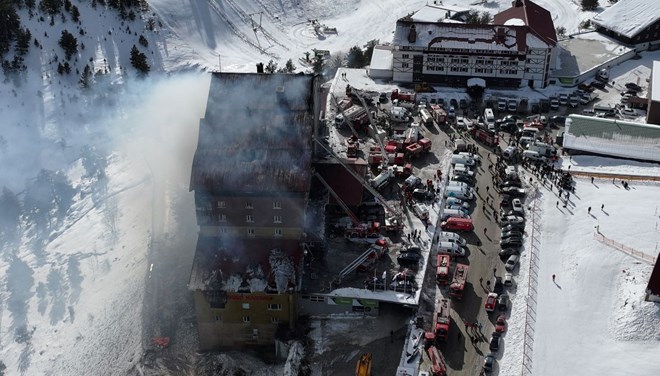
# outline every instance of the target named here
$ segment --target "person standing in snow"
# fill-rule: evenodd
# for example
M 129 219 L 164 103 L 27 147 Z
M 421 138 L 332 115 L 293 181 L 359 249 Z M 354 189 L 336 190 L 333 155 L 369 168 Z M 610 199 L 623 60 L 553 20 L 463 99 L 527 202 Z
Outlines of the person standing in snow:
M 588 214 L 590 214 L 591 208 L 592 207 L 588 207 Z
M 555 274 L 553 274 L 552 277 L 553 282 L 555 282 L 555 278 L 556 278 Z

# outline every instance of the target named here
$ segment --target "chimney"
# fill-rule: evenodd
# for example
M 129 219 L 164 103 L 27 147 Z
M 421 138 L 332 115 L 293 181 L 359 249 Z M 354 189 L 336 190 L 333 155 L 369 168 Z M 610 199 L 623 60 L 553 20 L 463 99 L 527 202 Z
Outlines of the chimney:
M 513 0 L 512 3 L 512 7 L 520 7 L 524 5 L 524 0 Z
M 264 73 L 264 64 L 261 62 L 256 64 L 257 72 L 258 73 Z
M 411 25 L 408 36 L 408 39 L 409 43 L 415 43 L 416 41 L 416 29 L 414 24 L 412 25 Z

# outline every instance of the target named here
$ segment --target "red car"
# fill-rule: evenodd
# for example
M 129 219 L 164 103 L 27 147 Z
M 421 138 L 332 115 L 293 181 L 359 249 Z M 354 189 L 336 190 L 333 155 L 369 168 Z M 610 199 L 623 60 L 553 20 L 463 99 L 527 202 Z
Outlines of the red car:
M 499 315 L 497 319 L 495 325 L 495 330 L 496 332 L 501 333 L 505 332 L 507 327 L 507 323 L 505 315 Z
M 488 312 L 494 312 L 497 301 L 497 294 L 493 293 L 489 293 L 486 299 L 485 304 L 485 310 Z

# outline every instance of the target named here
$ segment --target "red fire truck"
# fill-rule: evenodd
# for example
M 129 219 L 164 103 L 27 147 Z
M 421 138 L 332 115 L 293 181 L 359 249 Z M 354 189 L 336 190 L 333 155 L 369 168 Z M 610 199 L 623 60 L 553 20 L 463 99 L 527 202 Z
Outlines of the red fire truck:
M 432 343 L 436 340 L 446 341 L 448 338 L 448 333 L 451 322 L 450 311 L 451 302 L 447 299 L 443 299 L 436 305 L 436 309 L 434 315 L 434 325 L 433 332 L 429 332 L 425 333 L 425 338 L 428 343 Z
M 472 131 L 473 138 L 482 142 L 489 146 L 499 145 L 499 137 L 497 133 L 475 127 Z
M 441 125 L 445 123 L 447 119 L 447 114 L 446 112 L 441 106 L 437 105 L 432 105 L 431 108 L 431 112 L 430 110 L 431 115 L 437 124 Z
M 446 370 L 447 368 L 443 358 L 442 357 L 439 350 L 434 346 L 432 346 L 427 349 L 427 353 L 431 362 L 431 371 L 433 376 L 447 376 Z
M 455 270 L 452 281 L 450 285 L 450 291 L 449 295 L 461 301 L 463 294 L 465 284 L 467 280 L 467 275 L 469 267 L 468 265 L 458 263 Z
M 391 94 L 391 98 L 389 99 L 393 100 L 397 99 L 400 101 L 404 101 L 408 102 L 415 103 L 415 93 L 413 92 L 401 92 L 397 89 L 394 89 Z
M 451 258 L 450 254 L 438 254 L 437 257 L 436 278 L 438 283 L 442 285 L 449 283 L 450 266 Z

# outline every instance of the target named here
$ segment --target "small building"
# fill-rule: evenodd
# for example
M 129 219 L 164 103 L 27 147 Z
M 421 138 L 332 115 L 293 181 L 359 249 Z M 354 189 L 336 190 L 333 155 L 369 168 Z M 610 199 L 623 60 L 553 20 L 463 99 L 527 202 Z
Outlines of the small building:
M 597 31 L 621 42 L 629 45 L 658 44 L 653 42 L 660 42 L 660 6 L 656 1 L 648 0 L 620 0 L 616 3 L 595 16 L 591 21 Z
M 648 98 L 647 118 L 646 119 L 647 123 L 660 125 L 660 61 L 654 61 L 652 66 L 651 77 L 649 81 Z
M 645 293 L 645 300 L 652 302 L 660 302 L 660 262 L 660 258 L 656 258 L 656 262 L 653 270 L 650 277 Z
M 378 45 L 374 47 L 368 71 L 368 75 L 373 79 L 379 79 L 392 80 L 392 61 L 393 57 L 392 52 L 392 47 L 387 45 Z
M 656 162 L 660 162 L 660 126 L 656 125 L 622 120 L 579 115 L 569 115 L 566 124 L 563 141 L 563 149 L 576 154 L 581 153 Z
M 549 73 L 556 61 L 555 50 L 557 40 L 551 13 L 529 0 L 515 0 L 512 7 L 496 15 L 492 25 L 474 24 L 467 24 L 455 19 L 444 19 L 438 22 L 428 15 L 423 17 L 413 14 L 402 18 L 397 21 L 393 42 L 393 57 L 392 68 L 394 81 L 410 83 L 417 82 L 437 83 L 456 87 L 465 86 L 470 78 L 483 78 L 489 87 L 499 87 L 514 88 L 525 86 L 540 88 L 549 85 Z

